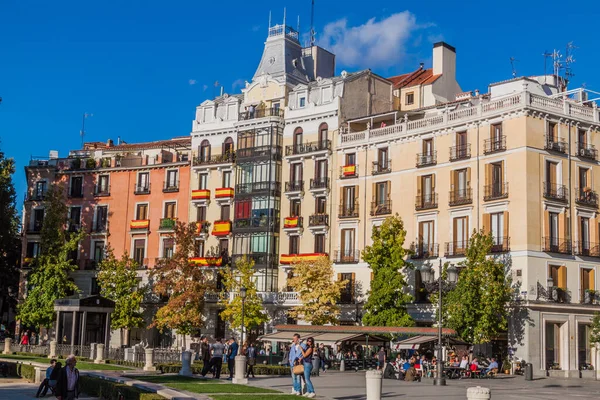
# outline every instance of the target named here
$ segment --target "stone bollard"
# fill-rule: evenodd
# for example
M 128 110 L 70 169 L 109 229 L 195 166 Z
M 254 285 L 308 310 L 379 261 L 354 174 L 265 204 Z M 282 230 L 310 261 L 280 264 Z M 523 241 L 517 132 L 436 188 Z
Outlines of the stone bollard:
M 57 358 L 57 341 L 55 340 L 51 340 L 49 346 L 49 353 L 48 358 Z
M 182 354 L 182 367 L 180 371 L 179 370 L 179 375 L 186 376 L 192 376 L 193 374 L 191 367 L 191 361 L 192 353 L 189 351 L 183 351 Z
M 95 343 L 90 343 L 90 354 L 89 359 L 91 360 L 95 360 L 97 352 L 97 347 L 96 349 L 97 344 Z
M 246 357 L 242 355 L 235 356 L 234 376 L 231 383 L 238 384 L 248 384 L 248 380 L 245 376 L 246 368 Z
M 471 387 L 467 389 L 467 399 L 470 400 L 487 400 L 491 399 L 491 389 L 478 386 L 476 387 Z
M 341 372 L 345 372 L 345 362 L 343 358 L 340 362 L 340 367 L 339 371 Z
M 11 347 L 12 339 L 10 338 L 5 338 L 4 349 L 3 354 L 11 354 Z
M 370 370 L 366 372 L 366 400 L 381 400 L 383 371 L 381 370 Z
M 46 377 L 46 372 L 47 368 L 45 367 L 34 367 L 34 383 L 37 384 L 41 384 L 41 382 L 43 382 Z
M 145 351 L 145 365 L 143 368 L 144 371 L 156 371 L 156 367 L 154 367 L 154 352 L 153 348 L 146 348 Z
M 105 363 L 104 356 L 104 351 L 105 345 L 101 343 L 98 343 L 96 347 L 96 357 L 94 361 L 95 364 L 101 364 Z

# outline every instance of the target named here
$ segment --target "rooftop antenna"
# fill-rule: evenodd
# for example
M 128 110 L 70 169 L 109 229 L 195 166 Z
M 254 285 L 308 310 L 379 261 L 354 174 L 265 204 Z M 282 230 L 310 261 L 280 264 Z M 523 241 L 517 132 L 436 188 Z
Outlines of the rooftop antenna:
M 515 68 L 515 62 L 518 62 L 518 60 L 513 57 L 510 57 L 510 61 L 512 70 L 512 77 L 515 78 L 516 78 L 517 72 Z
M 548 82 L 547 81 L 547 62 L 548 58 L 552 57 L 553 54 L 548 52 L 546 49 L 543 54 L 542 54 L 544 58 L 544 83 Z
M 286 24 L 286 8 L 284 7 L 283 22 L 283 26 L 287 25 Z
M 299 34 L 300 30 L 300 17 L 298 14 L 297 21 L 297 31 Z
M 269 22 L 268 24 L 269 28 L 269 32 L 271 27 L 272 16 L 271 9 L 269 12 Z
M 93 114 L 85 112 L 84 113 L 82 119 L 82 128 L 80 132 L 81 140 L 81 149 L 83 149 L 84 145 L 85 126 L 85 121 L 88 117 L 92 117 L 93 115 Z
M 315 4 L 314 0 L 312 0 L 311 12 L 310 31 L 310 45 L 311 47 L 314 46 L 315 42 L 315 38 L 314 21 L 314 12 Z
M 575 75 L 572 70 L 572 64 L 574 64 L 576 60 L 574 58 L 573 54 L 576 47 L 572 41 L 567 44 L 566 49 L 566 55 L 564 65 L 565 63 L 564 69 L 565 67 L 565 86 L 568 85 L 569 80 L 573 77 L 575 76 Z

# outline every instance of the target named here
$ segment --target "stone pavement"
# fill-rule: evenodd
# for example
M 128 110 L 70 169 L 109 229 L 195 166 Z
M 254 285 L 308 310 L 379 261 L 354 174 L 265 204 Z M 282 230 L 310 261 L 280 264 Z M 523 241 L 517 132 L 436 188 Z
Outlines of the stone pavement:
M 22 400 L 35 399 L 35 395 L 39 385 L 28 383 L 24 380 L 16 379 L 0 379 L 0 400 Z M 95 400 L 95 398 L 87 397 L 83 394 L 78 400 Z M 50 399 L 56 399 L 48 393 L 45 398 Z
M 579 379 L 559 379 L 543 378 L 528 382 L 524 380 L 522 376 L 512 376 L 493 379 L 481 379 L 449 380 L 446 387 L 433 387 L 431 379 L 424 379 L 421 383 L 417 382 L 412 383 L 394 380 L 384 380 L 383 386 L 382 399 L 414 399 L 425 400 L 442 398 L 446 400 L 465 400 L 467 387 L 478 386 L 491 388 L 492 394 L 492 400 L 523 400 L 527 399 L 538 400 L 558 399 L 595 400 L 600 399 L 600 381 L 591 381 Z M 342 372 L 330 371 L 312 379 L 318 398 L 332 400 L 366 400 L 365 372 Z M 279 390 L 287 393 L 291 393 L 291 377 L 280 377 L 276 378 L 261 377 L 249 380 L 251 385 Z

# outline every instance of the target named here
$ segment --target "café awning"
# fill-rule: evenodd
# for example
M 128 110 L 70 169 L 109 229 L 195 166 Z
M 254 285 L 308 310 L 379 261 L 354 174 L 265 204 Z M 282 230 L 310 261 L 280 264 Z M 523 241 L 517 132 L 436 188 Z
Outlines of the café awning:
M 392 347 L 396 350 L 418 349 L 422 345 L 432 343 L 436 343 L 438 339 L 436 337 L 428 336 L 415 336 L 395 343 Z M 463 341 L 453 338 L 449 337 L 444 340 L 444 342 L 453 345 L 470 345 Z

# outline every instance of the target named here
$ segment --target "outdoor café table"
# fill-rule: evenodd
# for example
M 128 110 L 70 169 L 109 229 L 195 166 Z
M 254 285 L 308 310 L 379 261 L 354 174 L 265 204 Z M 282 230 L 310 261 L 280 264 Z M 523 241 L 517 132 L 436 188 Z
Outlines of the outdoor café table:
M 446 372 L 449 379 L 459 379 L 461 376 L 461 372 L 465 369 L 458 367 L 447 367 Z
M 483 368 L 479 368 L 474 371 L 472 371 L 472 377 L 475 378 L 481 378 L 482 376 L 483 370 L 484 372 Z

